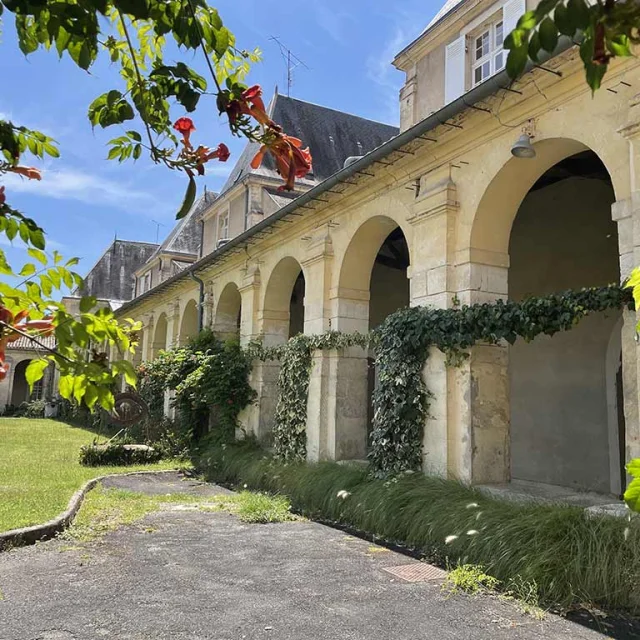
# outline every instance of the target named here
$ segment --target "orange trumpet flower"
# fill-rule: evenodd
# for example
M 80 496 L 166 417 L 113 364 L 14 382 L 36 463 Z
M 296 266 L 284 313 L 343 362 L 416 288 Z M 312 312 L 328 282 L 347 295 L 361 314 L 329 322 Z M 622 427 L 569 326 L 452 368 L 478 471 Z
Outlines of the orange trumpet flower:
M 295 178 L 303 177 L 312 170 L 312 159 L 309 148 L 301 149 L 302 143 L 298 138 L 292 137 L 272 128 L 266 136 L 267 140 L 253 159 L 250 166 L 256 170 L 261 164 L 265 153 L 269 152 L 275 160 L 278 172 L 287 181 L 278 189 L 291 191 L 294 187 Z

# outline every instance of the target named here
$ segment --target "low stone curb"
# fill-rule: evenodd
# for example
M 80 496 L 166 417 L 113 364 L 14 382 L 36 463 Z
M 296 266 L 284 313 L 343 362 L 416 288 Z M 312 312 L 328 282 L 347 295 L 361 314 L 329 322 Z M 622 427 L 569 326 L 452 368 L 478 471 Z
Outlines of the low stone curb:
M 0 532 L 0 551 L 15 547 L 34 544 L 39 541 L 51 539 L 70 526 L 78 512 L 87 493 L 91 490 L 100 482 L 108 478 L 139 475 L 175 473 L 176 469 L 171 470 L 151 471 L 140 471 L 121 474 L 107 474 L 87 481 L 79 490 L 74 493 L 69 502 L 66 510 L 53 519 L 42 524 Z

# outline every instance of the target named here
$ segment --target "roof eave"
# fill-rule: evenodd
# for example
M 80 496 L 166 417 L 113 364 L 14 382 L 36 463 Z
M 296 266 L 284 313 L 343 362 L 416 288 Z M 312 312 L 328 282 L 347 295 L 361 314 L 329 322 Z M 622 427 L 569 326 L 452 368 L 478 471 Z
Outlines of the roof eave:
M 167 289 L 180 280 L 214 263 L 217 259 L 240 245 L 247 242 L 254 236 L 301 207 L 307 204 L 346 179 L 363 170 L 409 143 L 461 113 L 476 103 L 481 101 L 494 94 L 497 90 L 509 87 L 513 82 L 504 69 L 439 110 L 334 174 L 316 186 L 302 194 L 274 213 L 184 270 L 140 296 L 123 305 L 119 311 L 125 311 Z M 541 52 L 538 63 L 527 62 L 523 75 L 550 59 L 559 55 L 574 46 L 574 41 L 562 36 L 554 53 Z

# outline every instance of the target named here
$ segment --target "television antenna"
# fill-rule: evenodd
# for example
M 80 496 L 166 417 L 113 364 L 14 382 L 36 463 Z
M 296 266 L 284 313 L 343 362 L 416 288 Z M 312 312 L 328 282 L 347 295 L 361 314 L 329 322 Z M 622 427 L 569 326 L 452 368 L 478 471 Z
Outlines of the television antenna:
M 290 93 L 293 82 L 293 72 L 299 67 L 303 67 L 308 70 L 310 70 L 306 63 L 294 54 L 292 52 L 278 37 L 272 36 L 268 39 L 273 41 L 278 45 L 279 49 L 287 68 L 287 97 L 290 97 Z
M 162 227 L 166 226 L 166 225 L 157 221 L 152 219 L 151 222 L 156 225 L 156 244 L 160 243 L 159 242 L 159 233 L 160 227 Z

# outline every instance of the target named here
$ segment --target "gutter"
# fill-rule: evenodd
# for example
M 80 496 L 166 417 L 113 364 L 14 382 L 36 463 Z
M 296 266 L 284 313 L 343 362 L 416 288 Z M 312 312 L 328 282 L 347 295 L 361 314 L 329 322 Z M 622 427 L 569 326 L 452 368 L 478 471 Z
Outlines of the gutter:
M 194 273 L 212 264 L 220 257 L 232 250 L 248 244 L 253 237 L 293 212 L 314 200 L 344 180 L 362 171 L 425 134 L 442 125 L 468 108 L 494 94 L 497 90 L 509 88 L 514 82 L 508 75 L 505 69 L 405 131 L 381 145 L 348 166 L 340 170 L 308 191 L 302 194 L 274 213 L 184 270 L 136 298 L 123 305 L 118 311 L 118 315 L 157 293 L 165 290 L 188 274 L 195 280 Z M 545 62 L 572 48 L 575 44 L 571 39 L 564 36 L 559 39 L 558 45 L 553 53 L 541 52 L 537 65 L 529 60 L 521 77 L 535 68 L 539 68 Z

